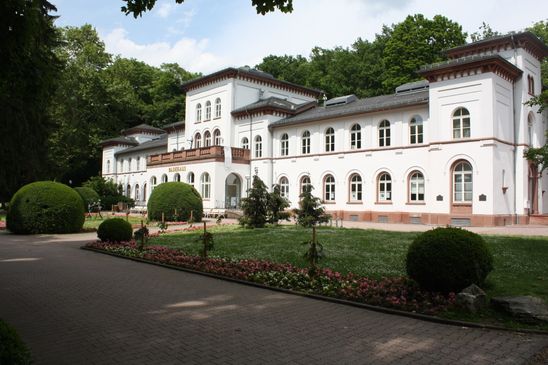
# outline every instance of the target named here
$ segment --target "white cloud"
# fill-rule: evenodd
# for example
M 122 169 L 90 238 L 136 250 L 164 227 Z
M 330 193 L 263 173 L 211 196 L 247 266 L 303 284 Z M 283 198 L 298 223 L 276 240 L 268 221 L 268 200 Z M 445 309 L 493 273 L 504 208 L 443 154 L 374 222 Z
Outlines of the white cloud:
M 170 16 L 173 12 L 175 9 L 175 5 L 171 3 L 161 3 L 158 7 L 155 13 L 162 18 L 166 18 Z
M 224 67 L 224 60 L 208 51 L 208 39 L 204 39 L 198 40 L 190 38 L 182 38 L 174 42 L 169 42 L 163 41 L 144 44 L 140 44 L 130 39 L 127 31 L 122 28 L 116 28 L 109 33 L 102 37 L 106 47 L 107 52 L 129 58 L 134 58 L 154 66 L 158 66 L 164 63 L 177 63 L 187 70 L 194 72 L 201 72 L 208 73 Z

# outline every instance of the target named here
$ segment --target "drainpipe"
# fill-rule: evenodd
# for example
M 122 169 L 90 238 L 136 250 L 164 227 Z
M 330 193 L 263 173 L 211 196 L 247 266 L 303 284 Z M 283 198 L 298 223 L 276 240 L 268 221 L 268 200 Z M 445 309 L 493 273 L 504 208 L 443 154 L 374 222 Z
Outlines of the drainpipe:
M 512 107 L 513 119 L 513 133 L 514 146 L 513 157 L 513 164 L 514 188 L 513 186 L 514 194 L 513 204 L 514 206 L 514 224 L 518 224 L 517 199 L 517 163 L 518 139 L 517 141 L 518 132 L 517 130 L 518 126 L 516 122 L 519 120 L 516 114 L 517 111 L 515 106 L 516 98 L 516 87 L 515 82 L 512 83 L 513 99 Z M 512 46 L 514 51 L 514 64 L 517 68 L 517 52 L 513 34 L 511 37 Z

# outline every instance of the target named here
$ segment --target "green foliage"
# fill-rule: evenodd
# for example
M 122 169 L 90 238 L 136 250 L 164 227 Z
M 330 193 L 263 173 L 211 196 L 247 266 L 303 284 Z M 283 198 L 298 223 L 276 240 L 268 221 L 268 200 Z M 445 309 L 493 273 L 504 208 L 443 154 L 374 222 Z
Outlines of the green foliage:
M 32 360 L 30 351 L 17 333 L 15 329 L 0 319 L 0 364 L 19 365 L 26 365 L 31 364 Z
M 86 187 L 77 187 L 73 189 L 79 194 L 83 201 L 85 210 L 88 211 L 88 208 L 99 201 L 100 199 L 99 194 L 94 190 L 90 188 Z
M 292 12 L 293 8 L 292 4 L 293 0 L 252 0 L 252 4 L 256 9 L 257 13 L 264 15 L 269 12 L 273 12 L 277 9 L 284 13 Z M 140 16 L 145 12 L 150 11 L 155 6 L 156 0 L 124 0 L 126 4 L 120 8 L 126 15 L 131 14 L 136 18 Z M 177 4 L 181 4 L 186 0 L 174 0 Z
M 203 208 L 202 199 L 199 193 L 190 185 L 180 182 L 167 182 L 159 185 L 155 188 L 149 198 L 147 206 L 149 219 L 160 221 L 163 213 L 166 221 L 187 221 L 191 215 L 191 211 L 195 221 L 201 221 L 203 214 Z
M 11 200 L 6 219 L 7 227 L 11 232 L 19 234 L 56 233 L 72 233 L 80 231 L 84 222 L 84 205 L 82 199 L 78 193 L 66 185 L 49 181 L 41 181 L 26 185 L 17 191 Z
M 321 205 L 321 200 L 317 197 L 313 196 L 312 193 L 313 187 L 310 185 L 308 189 L 304 189 L 304 192 L 300 196 L 299 207 L 293 210 L 297 217 L 297 223 L 304 227 L 312 227 L 316 225 L 322 223 L 327 223 L 331 217 L 330 215 L 325 213 L 325 209 Z
M 268 192 L 265 184 L 256 174 L 253 178 L 252 186 L 248 191 L 248 197 L 242 199 L 241 203 L 241 207 L 243 211 L 243 215 L 239 221 L 240 224 L 248 228 L 263 228 L 267 222 L 267 218 Z
M 49 13 L 57 9 L 46 0 L 1 0 L 0 5 L 1 22 L 0 39 L 0 63 L 2 67 L 0 74 L 0 124 L 1 128 L 0 139 L 0 203 L 7 202 L 20 187 L 33 181 L 50 177 L 49 167 L 44 158 L 47 154 L 47 138 L 52 128 L 51 120 L 46 111 L 57 84 L 56 82 L 59 71 L 59 62 L 52 50 L 57 41 L 52 18 Z
M 434 16 L 432 20 L 425 18 L 421 13 L 413 16 L 409 16 L 402 22 L 393 26 L 389 31 L 389 36 L 387 40 L 383 55 L 383 61 L 385 69 L 385 77 L 383 84 L 387 90 L 393 91 L 395 87 L 408 82 L 420 79 L 416 72 L 421 66 L 445 60 L 445 56 L 443 52 L 447 49 L 464 44 L 467 36 L 460 25 L 441 15 Z
M 100 176 L 93 176 L 87 181 L 82 185 L 85 187 L 94 190 L 99 196 L 101 201 L 101 205 L 103 210 L 111 210 L 113 205 L 117 205 L 119 202 L 126 203 L 129 207 L 133 207 L 135 203 L 133 199 L 124 196 L 122 192 L 123 190 L 121 186 L 114 183 L 112 180 L 106 179 Z
M 133 233 L 131 224 L 127 221 L 121 218 L 111 218 L 107 219 L 100 224 L 97 230 L 97 235 L 99 239 L 103 242 L 122 242 L 131 240 Z
M 463 229 L 449 227 L 447 228 L 437 228 L 423 233 L 417 237 L 409 247 L 406 260 L 406 267 L 408 275 L 419 283 L 421 287 L 429 290 L 445 292 L 457 292 L 472 284 L 483 285 L 486 277 L 493 268 L 493 257 L 482 237 L 477 234 Z
M 277 224 L 281 220 L 289 220 L 290 214 L 284 210 L 290 206 L 288 199 L 281 195 L 280 187 L 277 183 L 273 187 L 272 192 L 268 194 L 267 199 L 267 221 L 272 224 Z
M 477 29 L 479 30 L 475 32 L 470 35 L 472 42 L 475 42 L 486 39 L 501 35 L 498 31 L 494 31 L 488 23 L 482 22 L 482 25 Z

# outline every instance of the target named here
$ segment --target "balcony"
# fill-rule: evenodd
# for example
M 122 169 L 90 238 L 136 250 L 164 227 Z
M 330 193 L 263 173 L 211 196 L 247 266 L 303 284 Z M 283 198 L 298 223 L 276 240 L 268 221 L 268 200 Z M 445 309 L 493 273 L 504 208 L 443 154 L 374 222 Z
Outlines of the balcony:
M 153 166 L 176 163 L 184 163 L 189 161 L 210 160 L 212 159 L 219 162 L 225 162 L 224 146 L 208 146 L 210 147 L 205 147 L 179 151 L 154 155 L 149 156 L 147 160 L 147 166 Z M 234 163 L 249 164 L 250 160 L 250 151 L 246 149 L 231 147 L 232 162 Z

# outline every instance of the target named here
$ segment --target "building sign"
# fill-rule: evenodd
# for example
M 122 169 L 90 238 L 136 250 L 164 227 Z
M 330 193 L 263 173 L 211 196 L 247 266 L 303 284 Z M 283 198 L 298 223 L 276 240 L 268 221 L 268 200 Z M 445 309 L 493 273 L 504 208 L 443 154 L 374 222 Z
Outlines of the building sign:
M 177 166 L 175 167 L 171 167 L 169 168 L 169 172 L 179 172 L 186 171 L 186 166 Z

